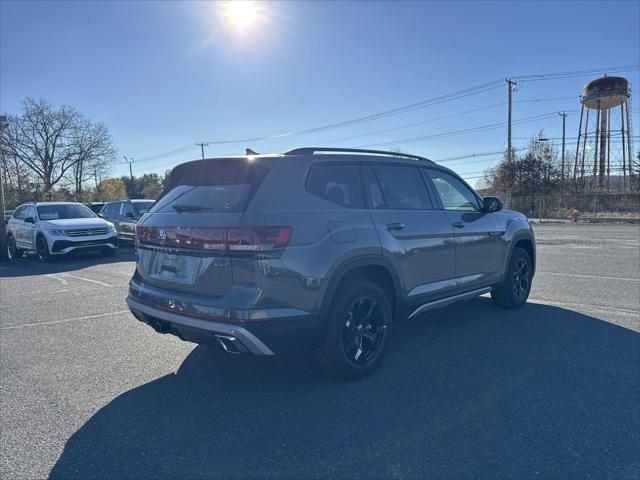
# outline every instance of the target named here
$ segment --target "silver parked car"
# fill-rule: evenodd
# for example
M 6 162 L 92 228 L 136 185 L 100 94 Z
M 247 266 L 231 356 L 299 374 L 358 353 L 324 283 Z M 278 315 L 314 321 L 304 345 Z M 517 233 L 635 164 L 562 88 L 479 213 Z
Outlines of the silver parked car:
M 481 198 L 455 173 L 424 158 L 407 154 L 352 149 L 300 148 L 283 154 L 199 160 L 180 165 L 172 171 L 170 186 L 136 228 L 137 266 L 130 285 L 127 303 L 135 316 L 161 333 L 171 333 L 185 340 L 218 345 L 228 352 L 267 355 L 298 349 L 312 349 L 320 366 L 341 378 L 359 378 L 372 372 L 382 359 L 394 322 L 439 307 L 490 292 L 496 304 L 508 308 L 520 307 L 527 301 L 535 269 L 535 240 L 531 227 L 523 214 L 503 209 L 498 197 Z
M 96 216 L 89 208 L 82 204 L 71 202 L 40 202 L 24 204 L 16 208 L 7 226 L 7 245 L 9 258 L 19 258 L 26 252 L 36 252 L 41 261 L 46 262 L 54 257 L 81 250 L 89 250 L 98 251 L 107 256 L 113 255 L 118 247 L 118 241 L 115 228 L 112 224 Z
M 150 209 L 154 202 L 153 200 L 137 199 L 110 202 L 105 204 L 100 211 L 99 216 L 114 224 L 117 230 L 119 239 L 133 241 L 135 232 L 135 226 L 139 219 Z

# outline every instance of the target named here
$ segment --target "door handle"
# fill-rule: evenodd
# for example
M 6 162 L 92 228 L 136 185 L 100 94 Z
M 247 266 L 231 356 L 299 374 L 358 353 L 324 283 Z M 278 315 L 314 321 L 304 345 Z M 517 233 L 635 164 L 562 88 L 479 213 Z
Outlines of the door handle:
M 401 223 L 391 223 L 387 225 L 387 229 L 389 230 L 393 230 L 398 231 L 403 229 L 407 226 L 405 224 Z
M 457 228 L 462 228 L 466 225 L 465 223 L 461 221 L 458 221 L 453 223 L 453 226 Z

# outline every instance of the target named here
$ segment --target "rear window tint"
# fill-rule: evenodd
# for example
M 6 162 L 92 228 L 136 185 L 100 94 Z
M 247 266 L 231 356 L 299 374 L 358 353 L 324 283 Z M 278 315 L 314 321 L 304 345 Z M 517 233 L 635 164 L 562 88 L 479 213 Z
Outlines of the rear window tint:
M 324 164 L 314 166 L 311 171 L 307 184 L 307 190 L 311 193 L 332 203 L 346 207 L 353 208 L 363 208 L 363 196 L 359 165 L 355 164 Z
M 195 212 L 199 211 L 214 212 L 241 212 L 245 210 L 251 198 L 270 170 L 266 165 L 241 159 L 220 159 L 186 164 L 173 170 L 171 185 L 151 209 L 150 212 Z

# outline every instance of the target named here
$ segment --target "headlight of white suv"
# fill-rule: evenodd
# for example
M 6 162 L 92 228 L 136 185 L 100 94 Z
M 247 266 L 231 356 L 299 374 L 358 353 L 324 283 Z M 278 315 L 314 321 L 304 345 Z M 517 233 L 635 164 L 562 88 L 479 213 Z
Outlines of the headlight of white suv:
M 65 230 L 52 227 L 45 225 L 44 224 L 43 228 L 47 233 L 53 236 L 61 236 L 66 235 Z

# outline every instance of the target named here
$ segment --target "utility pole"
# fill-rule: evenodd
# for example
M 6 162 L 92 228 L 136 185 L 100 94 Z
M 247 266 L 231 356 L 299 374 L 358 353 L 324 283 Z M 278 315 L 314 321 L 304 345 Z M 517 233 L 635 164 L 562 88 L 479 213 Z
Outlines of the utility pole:
M 561 164 L 561 194 L 565 193 L 564 192 L 565 174 L 565 141 L 566 123 L 566 119 L 567 115 L 564 111 L 558 114 L 562 117 L 562 141 Z
M 508 150 L 507 157 L 508 161 L 513 161 L 512 154 L 512 98 L 513 86 L 518 84 L 516 82 L 510 79 L 506 79 L 507 84 L 508 88 Z
M 202 159 L 205 159 L 204 147 L 209 145 L 209 143 L 201 142 L 203 143 L 197 143 L 195 144 L 201 147 L 201 153 Z
M 98 187 L 98 179 L 97 172 L 97 168 L 94 164 L 94 176 L 96 191 Z
M 7 236 L 5 220 L 5 214 L 4 183 L 2 168 L 0 168 L 0 262 L 7 261 L 8 257 L 7 246 L 6 239 L 7 241 Z M 0 118 L 0 155 L 2 155 L 2 160 L 4 165 L 5 138 L 4 131 L 9 124 L 6 116 L 2 115 Z
M 133 161 L 134 161 L 132 157 L 127 158 L 127 157 L 123 155 L 123 157 L 125 160 L 129 165 L 130 175 L 131 181 L 133 181 L 132 167 Z

